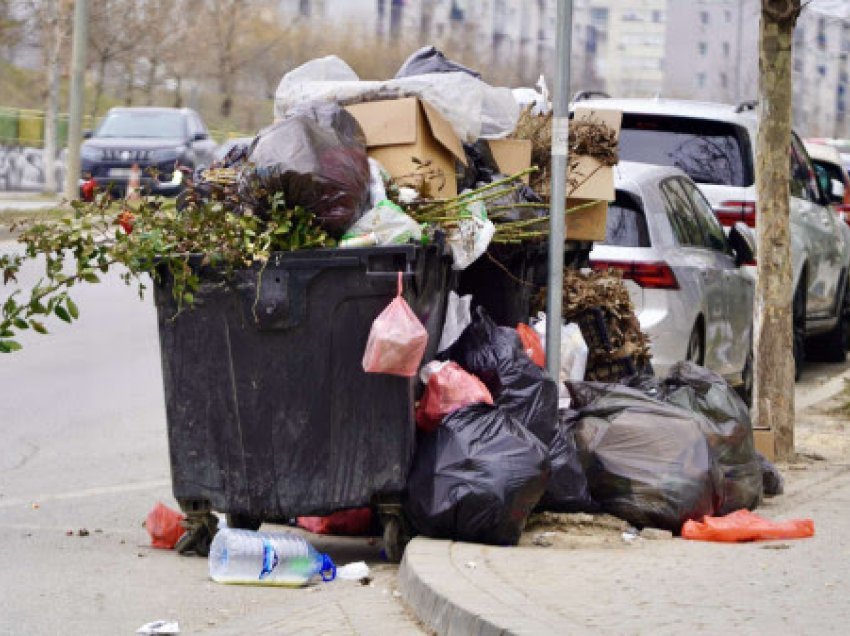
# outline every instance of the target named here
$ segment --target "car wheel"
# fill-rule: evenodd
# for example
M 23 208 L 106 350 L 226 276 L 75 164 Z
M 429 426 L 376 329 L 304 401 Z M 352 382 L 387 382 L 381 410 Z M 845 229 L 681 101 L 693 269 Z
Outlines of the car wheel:
M 821 346 L 825 360 L 829 362 L 836 362 L 840 363 L 845 361 L 848 347 L 848 341 L 850 341 L 850 282 L 845 288 L 842 298 L 837 322 L 833 330 L 826 334 L 821 341 Z
M 793 330 L 793 352 L 795 367 L 795 380 L 799 379 L 805 363 L 806 351 L 806 293 L 805 288 L 801 282 L 794 294 L 792 310 Z
M 704 364 L 705 351 L 704 346 L 704 339 L 700 323 L 697 323 L 694 328 L 689 338 L 686 354 L 686 360 L 701 366 Z

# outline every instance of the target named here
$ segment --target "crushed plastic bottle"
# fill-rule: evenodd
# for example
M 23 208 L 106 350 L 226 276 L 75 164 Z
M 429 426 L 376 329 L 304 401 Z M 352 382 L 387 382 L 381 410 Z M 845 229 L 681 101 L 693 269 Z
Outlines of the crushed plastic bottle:
M 291 533 L 256 532 L 242 529 L 224 528 L 217 533 L 212 543 L 209 554 L 210 577 L 216 582 L 228 584 L 245 584 L 296 587 L 306 586 L 315 575 L 321 575 L 323 581 L 332 581 L 336 575 L 336 567 L 328 555 L 320 553 L 301 536 Z

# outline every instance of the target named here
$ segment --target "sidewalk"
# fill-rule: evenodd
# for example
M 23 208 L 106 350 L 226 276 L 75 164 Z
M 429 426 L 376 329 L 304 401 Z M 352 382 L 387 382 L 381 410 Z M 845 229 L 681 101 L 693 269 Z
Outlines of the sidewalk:
M 769 501 L 758 511 L 770 518 L 809 516 L 815 519 L 816 537 L 806 540 L 733 545 L 692 542 L 679 539 L 655 541 L 639 539 L 606 547 L 567 550 L 550 547 L 503 548 L 417 538 L 408 545 L 399 574 L 399 591 L 416 616 L 438 634 L 563 634 L 572 633 L 657 634 L 690 633 L 786 634 L 793 633 L 843 634 L 850 619 L 850 582 L 845 575 L 850 569 L 850 542 L 846 523 L 850 500 L 850 466 L 820 463 L 803 472 L 789 471 L 785 495 Z
M 850 434 L 845 429 L 847 403 L 850 399 L 845 385 L 846 371 L 824 378 L 826 368 L 810 372 L 809 381 L 798 387 L 799 405 L 796 428 L 798 450 L 803 453 L 795 464 L 780 466 L 786 481 L 785 495 L 766 500 L 757 512 L 769 518 L 812 517 L 815 521 L 816 535 L 813 539 L 743 544 L 715 544 L 673 539 L 662 540 L 624 539 L 619 531 L 561 534 L 544 542 L 534 530 L 525 534 L 520 547 L 499 547 L 417 538 L 408 545 L 398 576 L 398 588 L 406 604 L 427 628 L 439 634 L 677 634 L 695 632 L 711 634 L 786 634 L 797 633 L 844 634 L 850 619 L 850 579 L 850 534 L 846 525 L 850 508 Z

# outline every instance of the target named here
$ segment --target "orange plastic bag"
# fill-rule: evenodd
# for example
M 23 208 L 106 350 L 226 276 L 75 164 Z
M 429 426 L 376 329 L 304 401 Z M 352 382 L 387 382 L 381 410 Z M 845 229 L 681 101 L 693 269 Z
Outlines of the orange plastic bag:
M 398 294 L 373 322 L 369 335 L 362 363 L 365 371 L 371 373 L 382 373 L 408 377 L 416 375 L 427 345 L 428 335 L 427 331 L 402 296 L 402 272 L 398 273 Z
M 148 514 L 145 523 L 145 527 L 151 538 L 151 545 L 156 548 L 173 549 L 177 542 L 186 530 L 180 523 L 186 516 L 158 502 Z
M 747 510 L 739 510 L 723 517 L 705 516 L 701 522 L 690 520 L 683 525 L 681 536 L 686 539 L 721 542 L 740 542 L 764 540 L 775 540 L 813 537 L 814 533 L 814 521 L 808 518 L 780 521 L 771 521 Z
M 520 338 L 523 348 L 533 362 L 543 369 L 545 366 L 545 354 L 540 335 L 532 328 L 528 325 L 523 323 L 519 323 L 516 329 Z
M 471 404 L 482 403 L 493 405 L 493 399 L 491 393 L 479 378 L 467 372 L 454 362 L 445 363 L 431 363 L 439 365 L 439 369 L 432 373 L 428 379 L 426 387 L 416 412 L 416 422 L 418 427 L 424 431 L 431 432 L 435 430 L 446 416 L 463 407 Z

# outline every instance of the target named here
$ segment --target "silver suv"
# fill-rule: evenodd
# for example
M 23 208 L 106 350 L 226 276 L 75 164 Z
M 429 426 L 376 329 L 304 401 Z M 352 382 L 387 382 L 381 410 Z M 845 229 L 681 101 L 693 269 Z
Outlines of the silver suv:
M 734 106 L 722 104 L 662 99 L 597 99 L 582 101 L 582 106 L 621 110 L 623 114 L 620 153 L 622 159 L 676 167 L 684 171 L 697 183 L 723 226 L 729 228 L 739 221 L 756 228 L 758 206 L 755 179 L 755 149 L 758 121 L 751 105 Z M 812 163 L 800 139 L 794 133 L 790 159 L 790 203 L 791 245 L 794 292 L 794 352 L 798 374 L 808 345 L 817 345 L 825 358 L 831 361 L 844 361 L 850 340 L 850 294 L 847 289 L 850 269 L 850 238 L 844 225 L 828 207 L 827 197 L 820 189 Z

